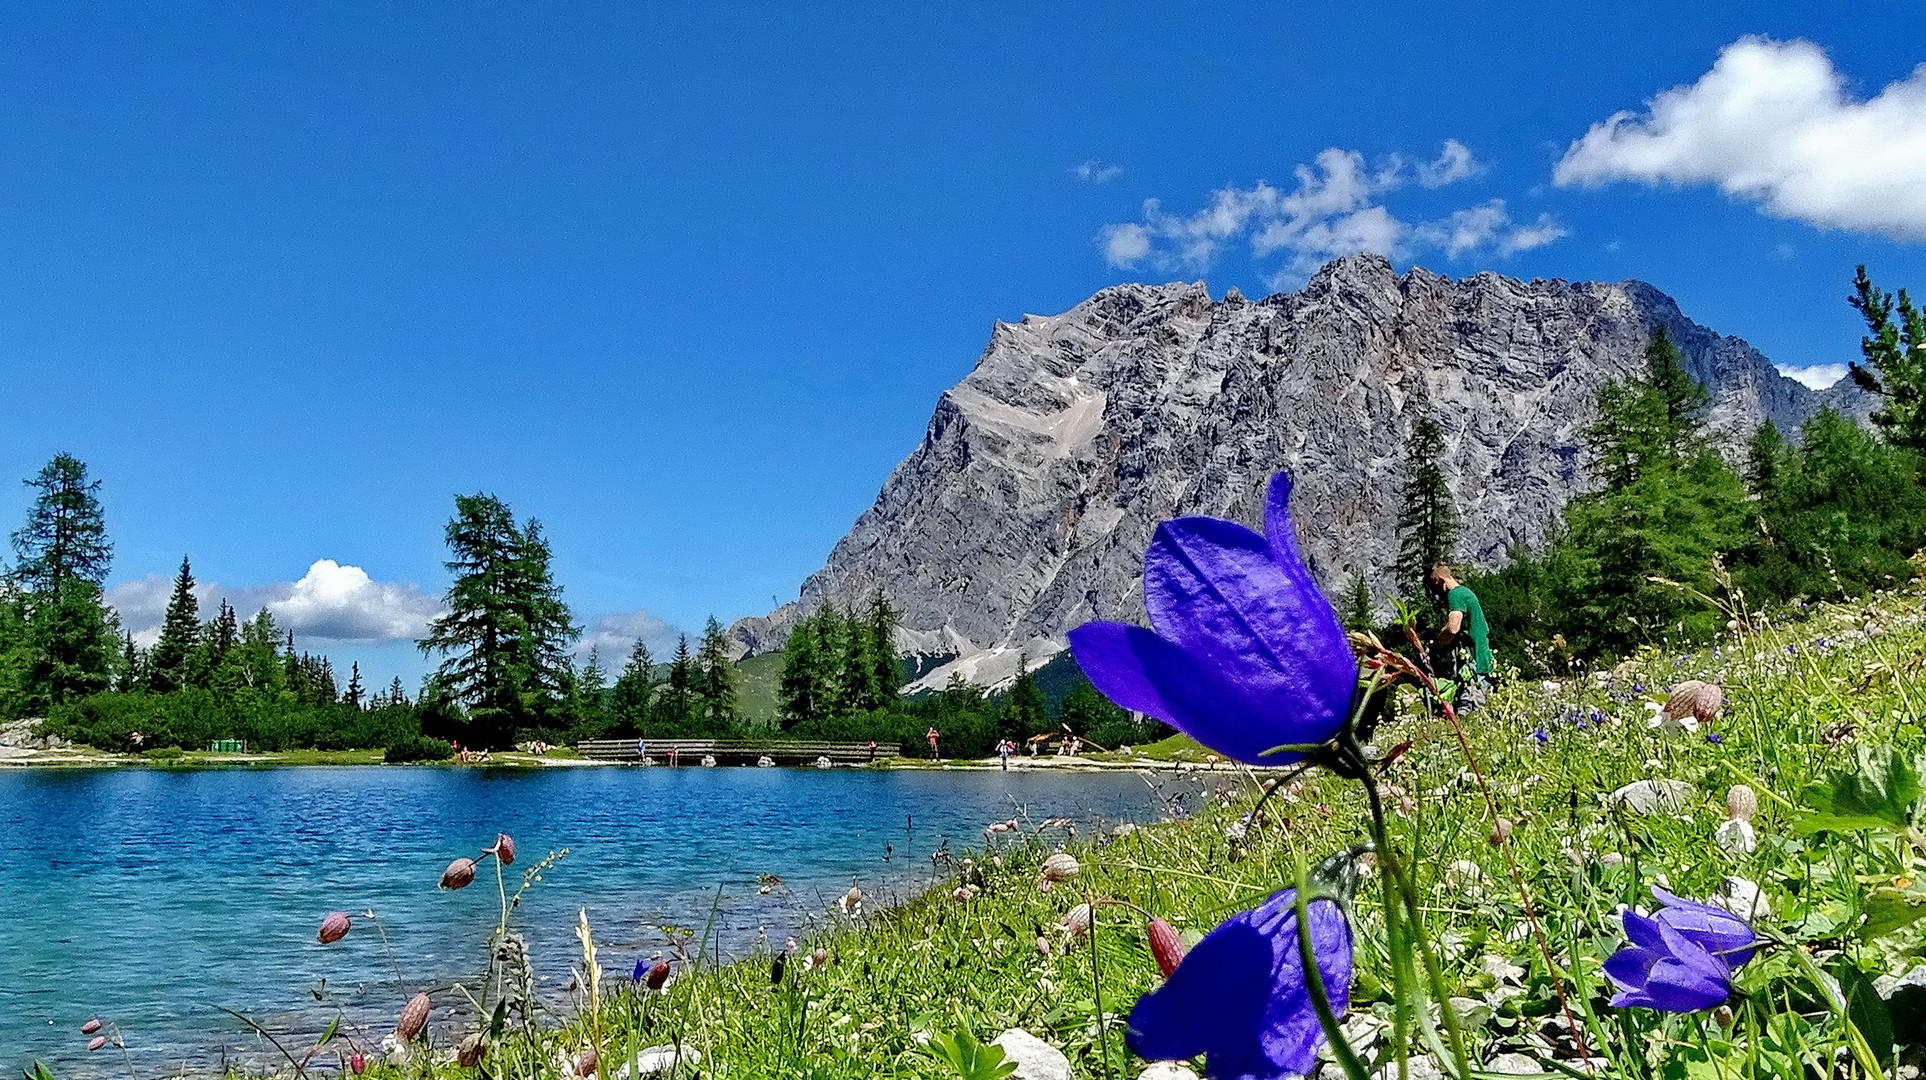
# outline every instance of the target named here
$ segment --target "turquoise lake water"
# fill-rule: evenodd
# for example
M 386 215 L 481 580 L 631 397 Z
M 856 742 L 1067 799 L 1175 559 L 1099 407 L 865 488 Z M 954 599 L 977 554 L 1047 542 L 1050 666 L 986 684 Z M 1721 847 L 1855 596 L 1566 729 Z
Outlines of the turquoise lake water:
M 702 928 L 714 905 L 727 951 L 738 954 L 803 931 L 854 883 L 876 899 L 902 899 L 929 886 L 933 852 L 982 846 L 984 825 L 1022 812 L 1034 820 L 1069 814 L 1087 832 L 1114 820 L 1151 820 L 1161 811 L 1143 777 L 1113 773 L 616 768 L 483 769 L 294 767 L 205 770 L 0 771 L 0 1075 L 41 1059 L 63 1076 L 127 1074 L 112 1048 L 88 1055 L 78 1026 L 94 1015 L 118 1024 L 140 1077 L 250 1062 L 272 1067 L 271 1049 L 218 1007 L 238 1010 L 301 1044 L 338 1011 L 379 1041 L 403 999 L 378 935 L 360 919 L 345 940 L 322 947 L 314 933 L 328 912 L 374 910 L 387 930 L 409 991 L 446 985 L 477 972 L 500 906 L 491 863 L 468 889 L 437 890 L 442 868 L 509 832 L 520 847 L 508 887 L 550 850 L 572 849 L 526 896 L 514 922 L 527 938 L 541 985 L 559 996 L 578 951 L 572 927 L 586 906 L 606 972 L 621 973 L 665 942 L 662 925 Z M 757 877 L 777 874 L 785 888 L 759 895 Z

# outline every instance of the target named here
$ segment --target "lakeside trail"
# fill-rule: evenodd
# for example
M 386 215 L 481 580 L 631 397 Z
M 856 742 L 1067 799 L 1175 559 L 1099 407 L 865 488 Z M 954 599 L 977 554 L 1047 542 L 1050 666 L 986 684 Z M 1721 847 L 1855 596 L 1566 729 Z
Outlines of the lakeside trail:
M 1808 605 L 1796 621 L 1736 625 L 1715 647 L 1679 655 L 1652 649 L 1609 669 L 1499 687 L 1460 732 L 1410 707 L 1380 732 L 1379 794 L 1390 808 L 1391 841 L 1411 858 L 1435 963 L 1472 1063 L 1497 1072 L 1573 1076 L 1753 1077 L 1801 1075 L 1810 1063 L 1850 1060 L 1847 1071 L 1872 1075 L 1920 1065 L 1926 1049 L 1926 967 L 1919 967 L 1926 891 L 1909 801 L 1896 834 L 1816 812 L 1872 759 L 1920 789 L 1908 763 L 1926 744 L 1926 628 L 1920 588 L 1916 584 L 1857 603 Z M 605 1076 L 870 1078 L 993 1075 L 952 1066 L 994 1037 L 1029 1061 L 1017 1077 L 1136 1077 L 1145 1067 L 1124 1046 L 1131 1006 L 1160 982 L 1145 916 L 1162 917 L 1189 943 L 1296 878 L 1300 865 L 1357 842 L 1364 818 L 1357 786 L 1315 771 L 1280 785 L 1259 814 L 1265 779 L 1241 770 L 1145 776 L 1167 798 L 1164 823 L 1065 840 L 1062 830 L 986 831 L 981 849 L 943 853 L 948 879 L 923 897 L 882 911 L 851 895 L 816 913 L 816 934 L 737 960 L 719 956 L 705 928 L 666 928 L 658 945 L 617 949 L 584 925 L 571 1012 L 523 1006 L 512 976 L 430 993 L 425 1041 L 400 1046 L 386 1030 L 340 1031 L 321 1053 L 331 1070 L 358 1046 L 372 1076 L 463 1080 L 480 1074 L 459 1062 L 477 1053 L 490 1077 L 585 1075 L 592 1054 Z M 1757 932 L 1781 941 L 1736 972 L 1730 1013 L 1682 1015 L 1612 1007 L 1602 962 L 1625 944 L 1620 910 L 1653 907 L 1653 885 L 1744 912 Z M 1343 1023 L 1371 1068 L 1411 1055 L 1411 1076 L 1438 1076 L 1438 1039 L 1399 1043 L 1378 874 L 1367 874 L 1353 914 L 1357 970 Z M 1664 717 L 1667 691 L 1689 679 L 1723 686 L 1725 706 L 1703 722 Z M 476 1032 L 472 999 L 486 1000 L 496 1025 Z M 287 1047 L 313 1046 L 313 1030 L 275 1033 Z

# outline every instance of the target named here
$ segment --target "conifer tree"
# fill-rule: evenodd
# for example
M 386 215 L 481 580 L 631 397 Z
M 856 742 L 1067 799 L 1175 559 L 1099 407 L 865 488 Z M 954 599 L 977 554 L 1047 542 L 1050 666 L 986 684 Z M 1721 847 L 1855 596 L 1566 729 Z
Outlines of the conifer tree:
M 233 610 L 223 598 L 215 617 L 202 627 L 196 644 L 188 656 L 189 685 L 215 690 L 224 695 L 230 695 L 244 683 L 241 674 L 232 667 L 233 655 L 239 644 L 239 626 Z
M 899 617 L 880 587 L 874 593 L 866 615 L 866 627 L 872 672 L 870 678 L 873 698 L 868 707 L 874 709 L 886 708 L 896 700 L 903 683 L 902 665 L 896 650 L 895 635 Z
M 699 696 L 703 718 L 713 725 L 727 725 L 735 720 L 737 697 L 734 668 L 728 654 L 728 644 L 722 624 L 712 615 L 707 621 L 696 659 Z
M 403 684 L 397 675 L 392 681 L 388 689 L 388 702 L 389 706 L 405 707 L 410 703 Z
M 428 636 L 416 643 L 422 651 L 444 656 L 434 675 L 447 696 L 467 708 L 468 742 L 496 746 L 508 746 L 517 727 L 534 722 L 564 701 L 569 675 L 568 647 L 579 633 L 550 573 L 551 552 L 537 522 L 518 527 L 508 507 L 494 496 L 480 494 L 456 498 L 456 514 L 447 525 L 446 540 L 454 557 L 445 565 L 456 577 L 445 598 L 449 611 L 431 623 Z
M 146 677 L 143 652 L 135 643 L 131 632 L 123 631 L 121 661 L 114 681 L 114 691 L 121 693 L 131 693 L 146 687 Z
M 1442 466 L 1446 449 L 1441 429 L 1428 415 L 1415 421 L 1407 444 L 1402 507 L 1399 516 L 1400 551 L 1397 568 L 1401 581 L 1415 595 L 1420 594 L 1426 573 L 1433 564 L 1450 561 L 1460 529 L 1460 521 L 1450 487 Z
M 1856 385 L 1882 398 L 1881 407 L 1872 413 L 1871 420 L 1890 443 L 1915 451 L 1926 451 L 1926 314 L 1914 305 L 1905 289 L 1899 291 L 1897 298 L 1873 285 L 1862 264 L 1855 275 L 1855 294 L 1848 300 L 1864 319 L 1870 333 L 1860 341 L 1866 364 L 1853 363 L 1848 371 Z M 1894 323 L 1895 310 L 1900 320 Z
M 679 636 L 677 649 L 670 663 L 664 689 L 659 700 L 659 717 L 673 731 L 684 731 L 696 713 L 696 690 L 700 674 L 686 634 Z
M 85 465 L 68 453 L 57 454 L 27 485 L 38 492 L 25 525 L 10 536 L 18 561 L 13 574 L 29 593 L 55 592 L 68 580 L 86 581 L 97 588 L 103 586 L 111 561 L 112 547 L 106 537 L 103 514 L 97 497 L 100 481 L 89 479 Z
M 98 585 L 71 575 L 48 590 L 30 595 L 28 629 L 32 660 L 26 681 L 28 709 L 44 715 L 48 708 L 109 689 L 117 651 L 116 627 L 108 618 L 101 604 Z
M 269 611 L 263 607 L 241 627 L 239 644 L 234 655 L 241 685 L 264 694 L 274 694 L 286 685 L 285 672 L 277 645 L 279 632 Z
M 342 699 L 342 704 L 359 711 L 363 706 L 364 688 L 359 670 L 358 660 L 351 663 L 351 678 Z
M 155 692 L 164 693 L 183 688 L 190 683 L 190 661 L 192 653 L 199 640 L 201 629 L 198 614 L 198 601 L 194 593 L 195 583 L 188 558 L 184 556 L 164 617 L 160 635 L 148 658 L 149 686 Z
M 613 694 L 613 711 L 616 719 L 626 731 L 633 732 L 646 722 L 658 684 L 654 671 L 654 662 L 646 643 L 639 638 L 634 643 L 630 654 L 614 685 Z
M 1344 623 L 1347 630 L 1355 632 L 1370 632 L 1373 628 L 1372 606 L 1371 597 L 1365 575 L 1360 572 L 1353 578 L 1353 585 L 1348 601 Z
M 1016 677 L 999 716 L 998 730 L 1001 736 L 1020 743 L 1032 735 L 1051 730 L 1052 726 L 1047 703 L 1027 663 L 1027 657 L 1020 656 Z
M 1771 503 L 1777 495 L 1780 474 L 1785 466 L 1789 448 L 1775 424 L 1768 420 L 1759 424 L 1749 442 L 1744 474 L 1747 490 L 1756 499 L 1763 503 Z
M 815 720 L 826 715 L 826 695 L 822 675 L 823 659 L 817 630 L 820 615 L 803 619 L 794 627 L 785 646 L 783 668 L 780 680 L 780 699 L 779 710 L 781 725 L 785 730 L 797 724 Z

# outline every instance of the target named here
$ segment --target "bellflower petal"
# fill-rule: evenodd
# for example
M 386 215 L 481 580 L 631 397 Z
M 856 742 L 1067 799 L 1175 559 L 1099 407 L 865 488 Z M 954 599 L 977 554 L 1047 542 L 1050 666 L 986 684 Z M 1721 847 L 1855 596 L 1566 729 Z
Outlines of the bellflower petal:
M 1134 1053 L 1149 1060 L 1173 1060 L 1207 1054 L 1207 1073 L 1214 1080 L 1272 1080 L 1309 1075 L 1324 1037 L 1306 985 L 1299 945 L 1295 890 L 1285 889 L 1257 908 L 1232 917 L 1192 949 L 1165 984 L 1141 998 L 1131 1015 L 1126 1041 Z M 1313 951 L 1334 1011 L 1341 1016 L 1346 1008 L 1353 966 L 1353 938 L 1342 906 L 1321 897 L 1307 904 Z
M 1181 518 L 1160 525 L 1145 556 L 1145 608 L 1162 647 L 1115 624 L 1091 623 L 1070 633 L 1071 648 L 1092 683 L 1121 706 L 1156 715 L 1216 751 L 1251 764 L 1283 764 L 1303 756 L 1297 752 L 1262 753 L 1271 746 L 1320 744 L 1340 731 L 1356 691 L 1358 669 L 1334 610 L 1315 585 L 1298 552 L 1288 508 L 1290 478 L 1281 472 L 1272 482 L 1266 509 L 1266 537 L 1234 522 L 1202 517 Z
M 1759 939 L 1748 924 L 1723 910 L 1678 897 L 1655 887 L 1652 894 L 1664 905 L 1650 917 L 1628 910 L 1621 916 L 1632 945 L 1615 952 L 1604 964 L 1604 974 L 1620 991 L 1612 1000 L 1613 1007 L 1641 1007 L 1684 1013 L 1715 1007 L 1731 996 L 1731 973 L 1755 955 Z

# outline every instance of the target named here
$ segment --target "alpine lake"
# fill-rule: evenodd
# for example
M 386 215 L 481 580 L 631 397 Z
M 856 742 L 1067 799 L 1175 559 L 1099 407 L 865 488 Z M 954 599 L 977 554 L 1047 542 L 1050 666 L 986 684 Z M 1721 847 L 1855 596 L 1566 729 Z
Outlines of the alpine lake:
M 1085 839 L 1117 822 L 1154 820 L 1164 812 L 1154 787 L 1136 772 L 592 767 L 506 768 L 300 766 L 196 769 L 18 769 L 0 774 L 0 1070 L 15 1075 L 36 1060 L 67 1076 L 206 1074 L 232 1067 L 265 1072 L 287 1065 L 232 1009 L 301 1048 L 335 1015 L 364 1045 L 379 1044 L 408 992 L 478 980 L 501 908 L 494 860 L 482 858 L 475 882 L 460 891 L 436 888 L 444 867 L 510 833 L 519 851 L 502 876 L 511 897 L 531 867 L 566 849 L 525 891 L 510 923 L 527 941 L 540 997 L 562 1008 L 580 949 L 575 926 L 586 909 L 605 973 L 624 976 L 642 959 L 710 926 L 725 956 L 744 956 L 831 922 L 836 901 L 857 885 L 870 909 L 922 893 L 951 870 L 950 860 L 986 846 L 985 825 L 1017 816 L 1031 825 L 1067 816 Z M 80 1025 L 97 1016 L 125 1041 L 127 1059 L 112 1045 L 90 1054 Z M 326 946 L 315 937 L 323 917 L 338 910 L 357 916 L 348 937 Z M 389 950 L 362 912 L 378 915 Z M 1061 843 L 1061 825 L 1043 837 Z

